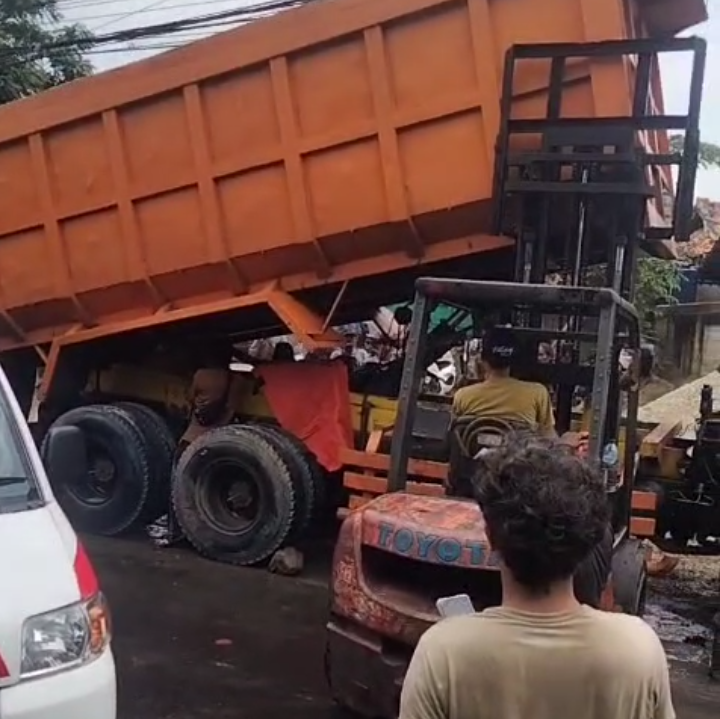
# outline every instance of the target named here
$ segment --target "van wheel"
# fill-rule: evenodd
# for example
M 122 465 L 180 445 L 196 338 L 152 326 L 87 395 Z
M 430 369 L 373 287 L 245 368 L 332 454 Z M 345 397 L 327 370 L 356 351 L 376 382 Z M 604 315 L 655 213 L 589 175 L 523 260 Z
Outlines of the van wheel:
M 288 541 L 297 541 L 305 538 L 312 522 L 315 517 L 315 486 L 312 469 L 307 459 L 304 445 L 279 427 L 267 424 L 249 424 L 244 426 L 249 430 L 256 433 L 267 440 L 279 454 L 290 470 L 297 501 L 294 526 Z
M 170 491 L 173 459 L 175 450 L 175 440 L 168 426 L 162 417 L 155 411 L 141 404 L 129 402 L 120 402 L 115 405 L 129 413 L 138 426 L 143 436 L 152 471 L 152 478 L 145 510 L 143 514 L 143 521 L 152 522 L 162 515 L 167 513 L 170 499 Z
M 297 498 L 289 467 L 269 441 L 256 432 L 241 425 L 231 425 L 210 430 L 190 444 L 181 456 L 173 477 L 172 498 L 177 519 L 188 541 L 203 555 L 216 560 L 237 565 L 255 565 L 264 561 L 285 544 L 294 526 Z
M 71 410 L 55 420 L 51 427 L 75 426 L 82 431 L 86 442 L 89 470 L 85 481 L 72 485 L 52 483 L 54 494 L 74 527 L 79 531 L 108 536 L 114 536 L 127 530 L 139 520 L 145 509 L 152 477 L 148 455 L 141 431 L 131 415 L 124 409 L 107 405 L 92 405 Z

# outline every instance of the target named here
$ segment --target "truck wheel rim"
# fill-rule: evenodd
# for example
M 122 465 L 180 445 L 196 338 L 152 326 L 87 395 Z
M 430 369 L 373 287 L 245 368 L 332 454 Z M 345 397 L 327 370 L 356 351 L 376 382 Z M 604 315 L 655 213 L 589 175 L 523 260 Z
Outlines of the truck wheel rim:
M 68 489 L 76 499 L 86 504 L 95 506 L 107 504 L 112 498 L 116 488 L 117 470 L 114 462 L 107 452 L 100 446 L 88 442 L 88 471 L 84 480 L 68 486 Z
M 267 504 L 267 498 L 263 480 L 256 470 L 236 460 L 216 459 L 209 463 L 199 476 L 196 485 L 196 502 L 204 521 L 218 531 L 232 535 L 244 534 L 250 531 L 260 522 Z

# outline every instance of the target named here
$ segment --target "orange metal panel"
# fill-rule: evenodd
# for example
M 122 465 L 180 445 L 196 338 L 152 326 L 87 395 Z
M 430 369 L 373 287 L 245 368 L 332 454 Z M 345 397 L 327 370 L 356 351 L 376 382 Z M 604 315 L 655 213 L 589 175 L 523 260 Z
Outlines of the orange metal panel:
M 539 13 L 536 0 L 328 0 L 240 28 L 128 67 L 85 80 L 0 108 L 0 173 L 8 179 L 0 196 L 1 349 L 54 339 L 75 325 L 110 329 L 136 320 L 146 325 L 162 306 L 170 311 L 231 300 L 277 281 L 288 291 L 502 246 L 487 236 L 502 59 L 507 47 L 517 42 L 578 41 L 625 37 L 628 32 L 623 0 L 545 0 Z M 626 110 L 632 71 L 622 61 L 571 65 L 568 78 L 574 80 L 563 111 L 568 115 L 608 115 Z M 534 65 L 519 76 L 516 114 L 527 115 L 543 109 L 548 69 Z
M 656 522 L 655 518 L 639 517 L 632 516 L 630 522 L 630 533 L 632 536 L 641 538 L 646 537 L 651 538 L 655 536 L 656 528 Z
M 653 492 L 649 492 L 638 490 L 632 491 L 631 508 L 636 511 L 642 511 L 653 512 L 657 509 L 658 501 L 658 495 Z

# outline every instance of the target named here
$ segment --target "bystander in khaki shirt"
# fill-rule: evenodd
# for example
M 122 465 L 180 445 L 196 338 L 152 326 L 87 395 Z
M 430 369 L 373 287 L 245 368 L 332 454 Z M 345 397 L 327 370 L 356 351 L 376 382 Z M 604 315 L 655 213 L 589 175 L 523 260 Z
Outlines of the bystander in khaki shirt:
M 571 613 L 539 615 L 498 607 L 475 614 L 442 620 L 423 635 L 411 662 L 402 691 L 400 719 L 676 719 L 671 699 L 667 660 L 660 641 L 652 628 L 637 617 L 600 611 L 584 606 Z

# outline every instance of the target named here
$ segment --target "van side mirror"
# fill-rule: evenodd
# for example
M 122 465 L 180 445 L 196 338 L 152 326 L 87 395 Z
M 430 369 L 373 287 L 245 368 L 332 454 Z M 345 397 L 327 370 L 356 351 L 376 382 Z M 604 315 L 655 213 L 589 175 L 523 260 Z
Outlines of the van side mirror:
M 84 481 L 88 471 L 87 447 L 83 432 L 79 428 L 72 426 L 54 427 L 49 430 L 42 445 L 42 459 L 44 466 L 52 485 L 56 486 L 67 485 L 75 485 Z

